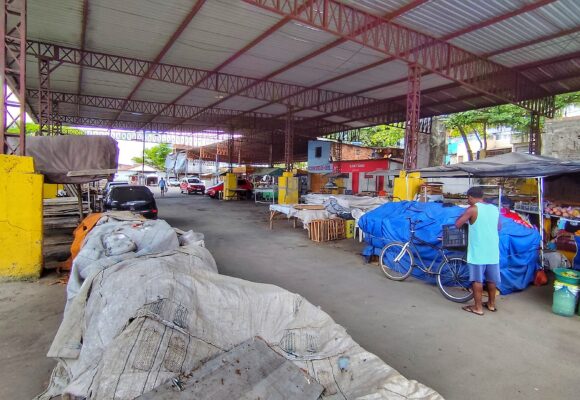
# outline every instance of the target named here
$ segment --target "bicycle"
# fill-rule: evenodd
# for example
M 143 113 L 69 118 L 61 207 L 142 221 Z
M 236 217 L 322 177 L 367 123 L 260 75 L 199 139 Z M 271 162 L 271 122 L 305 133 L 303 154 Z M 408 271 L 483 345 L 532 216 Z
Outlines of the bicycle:
M 411 274 L 414 268 L 418 268 L 425 273 L 431 275 L 436 275 L 437 284 L 443 296 L 452 301 L 460 303 L 467 302 L 473 298 L 466 259 L 459 257 L 449 257 L 443 247 L 434 245 L 416 237 L 416 225 L 423 221 L 417 220 L 413 221 L 408 217 L 410 225 L 410 239 L 406 242 L 392 242 L 384 246 L 380 254 L 379 263 L 382 271 L 390 280 L 403 281 Z M 427 268 L 416 247 L 428 247 L 437 251 L 438 257 L 434 258 Z M 433 268 L 438 260 L 443 260 L 435 272 Z M 416 256 L 420 263 L 414 262 Z

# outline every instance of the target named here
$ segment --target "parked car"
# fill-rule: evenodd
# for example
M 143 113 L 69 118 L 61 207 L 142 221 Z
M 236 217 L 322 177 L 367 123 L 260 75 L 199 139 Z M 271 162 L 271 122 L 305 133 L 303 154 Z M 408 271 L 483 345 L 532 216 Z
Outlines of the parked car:
M 171 178 L 168 178 L 167 182 L 169 186 L 176 187 L 180 186 L 180 182 L 177 178 L 173 177 L 169 177 Z
M 182 194 L 187 194 L 198 193 L 203 195 L 205 192 L 205 186 L 203 182 L 198 178 L 192 177 L 188 177 L 182 179 L 180 183 L 180 189 Z
M 158 209 L 152 192 L 146 186 L 132 185 L 126 185 L 122 186 L 115 186 L 111 188 L 104 200 L 103 204 L 104 210 L 116 210 L 129 211 L 143 215 L 145 218 L 156 219 L 158 215 Z
M 105 187 L 102 192 L 103 198 L 106 197 L 106 196 L 111 189 L 112 187 L 129 185 L 129 182 L 127 181 L 112 181 L 106 183 Z
M 253 189 L 253 183 L 248 180 L 243 178 L 237 179 L 237 188 L 246 190 L 246 198 L 249 198 L 252 193 Z M 220 192 L 223 192 L 224 184 L 221 182 L 211 187 L 206 190 L 206 194 L 212 198 L 218 198 Z

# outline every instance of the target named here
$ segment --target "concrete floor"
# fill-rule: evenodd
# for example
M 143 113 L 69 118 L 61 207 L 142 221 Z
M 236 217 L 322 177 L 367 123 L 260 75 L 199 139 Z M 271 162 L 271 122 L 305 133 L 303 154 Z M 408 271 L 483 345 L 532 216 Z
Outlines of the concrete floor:
M 206 244 L 215 257 L 221 273 L 254 281 L 275 284 L 302 295 L 328 313 L 349 332 L 356 341 L 405 375 L 432 387 L 448 399 L 577 399 L 580 386 L 580 317 L 564 318 L 551 313 L 551 287 L 530 288 L 524 292 L 501 297 L 498 303 L 499 312 L 480 317 L 462 312 L 459 305 L 445 300 L 435 287 L 412 279 L 402 282 L 388 281 L 376 266 L 364 264 L 359 254 L 363 246 L 352 240 L 320 244 L 309 241 L 302 228 L 294 229 L 287 221 L 277 221 L 272 232 L 267 226 L 267 206 L 257 206 L 249 202 L 222 202 L 199 196 L 180 195 L 173 187 L 167 198 L 158 198 L 159 215 L 175 227 L 203 232 L 206 236 Z M 64 301 L 64 287 L 46 285 L 56 277 L 48 277 L 36 283 L 9 283 L 0 285 L 0 398 L 29 398 L 41 391 L 46 383 L 53 363 L 44 357 L 58 325 Z

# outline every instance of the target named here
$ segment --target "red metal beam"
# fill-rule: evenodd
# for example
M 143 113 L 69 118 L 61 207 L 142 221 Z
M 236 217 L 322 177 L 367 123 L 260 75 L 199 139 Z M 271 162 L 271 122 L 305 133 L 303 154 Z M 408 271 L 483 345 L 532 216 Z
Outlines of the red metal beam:
M 198 0 L 180 24 L 176 30 L 165 44 L 161 50 L 157 55 L 147 70 L 135 86 L 127 97 L 127 101 L 131 100 L 136 92 L 150 75 L 154 67 L 161 62 L 163 58 L 173 45 L 177 39 L 187 27 L 204 4 L 206 0 Z M 115 116 L 114 120 L 118 119 L 120 115 L 124 110 L 124 105 L 120 112 Z
M 556 57 L 533 62 L 517 66 L 517 70 L 524 72 L 531 69 L 536 68 L 542 67 L 548 65 L 566 61 L 574 59 L 580 57 L 580 51 L 566 54 Z
M 16 154 L 25 155 L 25 136 L 26 112 L 25 107 L 27 103 L 25 94 L 26 76 L 26 32 L 27 4 L 26 0 L 4 0 L 0 6 L 0 39 L 1 43 L 0 56 L 0 154 Z M 6 141 L 7 132 L 12 127 L 17 127 L 19 132 L 18 137 L 18 144 L 16 148 L 11 148 Z
M 184 118 L 199 112 L 203 107 L 184 105 L 170 105 L 167 103 L 137 100 L 131 100 L 126 103 L 126 111 L 135 113 L 153 115 L 159 113 L 160 116 L 178 118 Z M 127 99 L 101 96 L 79 95 L 70 93 L 51 91 L 51 100 L 61 103 L 66 103 L 113 110 L 119 111 L 121 107 Z M 273 119 L 277 117 L 273 114 L 261 113 L 254 113 L 248 114 L 244 111 L 219 108 L 209 110 L 208 114 L 223 117 L 237 117 L 246 114 L 246 119 Z M 33 89 L 27 89 L 26 93 L 27 97 L 34 98 L 40 98 L 39 90 Z
M 149 79 L 186 86 L 192 86 L 200 82 L 199 87 L 205 89 L 228 94 L 236 93 L 240 96 L 267 101 L 271 101 L 283 98 L 288 98 L 280 103 L 295 107 L 307 107 L 318 102 L 322 99 L 333 99 L 344 96 L 344 93 L 320 89 L 309 89 L 303 86 L 272 81 L 258 79 L 225 73 L 158 63 L 149 75 Z M 28 50 L 30 55 L 44 57 L 53 61 L 89 67 L 138 77 L 142 77 L 153 64 L 149 61 L 89 51 L 80 52 L 79 49 L 42 42 L 34 41 L 28 41 Z M 358 96 L 351 96 L 341 104 L 340 109 L 373 102 L 374 99 Z M 323 112 L 332 112 L 337 110 L 332 110 L 327 107 L 317 107 Z M 247 87 L 251 88 L 240 92 L 240 89 Z
M 534 2 L 507 13 L 493 17 L 489 19 L 462 29 L 443 36 L 439 40 L 447 41 L 477 30 L 481 29 L 516 16 L 533 10 L 542 7 L 551 3 L 555 2 L 557 0 L 538 0 Z
M 86 45 L 86 32 L 87 28 L 88 20 L 89 0 L 83 0 L 83 7 L 81 25 L 82 23 L 81 29 L 80 50 L 84 52 Z M 83 66 L 79 66 L 79 73 L 77 85 L 77 94 L 81 95 L 83 79 L 84 71 Z M 80 109 L 81 108 L 77 109 L 77 114 L 80 115 Z
M 289 16 L 298 21 L 395 57 L 409 63 L 415 63 L 422 68 L 494 97 L 503 102 L 516 102 L 522 99 L 540 97 L 547 95 L 546 91 L 527 79 L 517 72 L 501 65 L 484 59 L 448 43 L 405 27 L 394 24 L 379 17 L 334 0 L 318 0 L 305 10 L 298 10 L 299 1 L 258 0 L 244 0 L 245 2 L 284 16 Z M 375 27 L 365 30 L 363 34 L 356 34 L 360 29 L 374 23 L 378 23 Z M 494 79 L 480 79 L 481 76 L 493 76 Z
M 346 38 L 340 38 L 298 59 L 293 61 L 263 77 L 260 79 L 268 80 L 287 71 L 332 49 L 348 41 Z M 429 0 L 416 0 L 386 15 L 385 18 L 389 20 L 397 17 L 424 3 Z M 342 75 L 346 76 L 372 68 L 376 65 L 382 64 L 393 59 L 392 57 L 388 59 L 354 70 L 358 72 L 351 72 Z M 374 22 L 362 27 L 354 34 L 362 34 L 365 30 L 369 29 L 378 24 L 378 22 Z M 232 94 L 206 107 L 210 108 L 214 107 L 226 101 L 237 94 Z M 296 9 L 299 11 L 303 10 L 314 2 L 310 0 Z M 336 77 L 325 82 L 329 83 L 343 78 Z M 266 104 L 252 110 L 252 111 L 280 101 L 277 101 Z M 291 19 L 288 15 L 283 20 L 285 23 Z M 317 84 L 317 88 L 323 85 L 323 83 Z M 288 96 L 283 99 L 286 100 L 292 96 Z M 251 87 L 248 87 L 243 89 L 245 90 Z
M 241 49 L 227 59 L 214 69 L 212 73 L 216 74 L 229 64 L 236 60 L 242 55 L 275 32 L 292 19 L 285 17 L 262 33 Z M 175 104 L 194 90 L 207 80 L 212 75 L 210 74 L 185 91 L 172 101 L 170 104 Z M 233 95 L 225 96 L 224 100 L 218 102 L 218 104 L 222 102 Z M 188 119 L 184 119 L 182 123 L 186 121 Z M 308 5 L 308 1 L 304 6 Z M 155 118 L 154 116 L 151 120 Z

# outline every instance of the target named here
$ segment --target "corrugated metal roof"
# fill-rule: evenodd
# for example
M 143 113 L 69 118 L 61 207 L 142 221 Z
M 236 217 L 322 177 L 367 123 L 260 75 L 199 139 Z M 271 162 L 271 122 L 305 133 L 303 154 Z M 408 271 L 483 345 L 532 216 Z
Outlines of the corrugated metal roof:
M 62 45 L 79 46 L 82 23 L 82 12 L 83 6 L 81 1 L 75 0 L 52 0 L 50 1 L 27 1 L 27 8 L 28 23 L 27 28 L 27 35 L 29 39 L 45 40 Z
M 422 6 L 412 10 L 395 19 L 394 21 L 403 25 L 436 37 L 440 37 L 445 35 L 462 29 L 493 17 L 507 13 L 521 7 L 521 2 L 517 0 L 438 0 L 426 3 Z
M 413 0 L 347 0 L 343 2 L 361 10 L 377 15 L 383 16 L 389 13 L 391 13 L 410 3 Z
M 257 9 L 246 3 L 237 1 L 212 0 L 206 2 L 192 21 L 166 55 L 163 61 L 171 64 L 193 66 L 204 69 L 214 69 L 240 49 L 249 43 L 261 33 L 280 20 L 279 16 Z M 194 2 L 189 1 L 190 8 Z
M 122 74 L 108 72 L 106 71 L 85 68 L 83 78 L 83 93 L 100 96 L 120 97 L 124 97 L 128 96 L 132 89 L 138 82 L 139 78 Z
M 493 60 L 511 67 L 551 58 L 580 51 L 580 32 L 541 43 L 492 57 Z
M 276 70 L 293 61 L 311 53 L 323 46 L 335 40 L 334 36 L 328 33 L 315 29 L 308 28 L 301 24 L 294 22 L 289 22 L 249 50 L 242 56 L 224 68 L 223 72 L 240 74 L 255 77 L 259 77 L 264 76 Z
M 539 14 L 556 26 L 562 29 L 562 30 L 576 27 L 580 25 L 580 2 L 577 0 L 558 0 L 558 1 L 536 10 L 535 13 Z
M 248 97 L 233 96 L 217 106 L 219 108 L 238 110 L 246 111 L 259 106 L 266 104 L 267 102 L 255 99 L 247 98 Z
M 152 59 L 158 54 L 192 6 L 192 2 L 188 0 L 166 0 L 162 2 L 135 0 L 90 0 L 89 5 L 89 18 L 87 26 L 87 47 L 93 50 L 139 58 Z
M 394 81 L 400 79 L 406 78 L 408 74 L 408 68 L 403 62 L 397 61 L 392 61 L 382 65 L 357 74 L 355 79 L 351 76 L 323 86 L 326 89 L 349 93 L 372 87 Z M 368 92 L 362 95 L 369 97 L 376 97 L 369 93 Z
M 464 35 L 450 41 L 459 47 L 477 54 L 483 54 L 508 47 L 516 43 L 520 43 L 528 41 L 532 39 L 556 33 L 560 30 L 555 26 L 533 12 L 530 12 L 525 14 L 516 16 L 500 22 Z
M 187 87 L 181 85 L 171 84 L 153 80 L 145 80 L 133 97 L 136 100 L 163 102 L 171 102 L 187 90 Z

